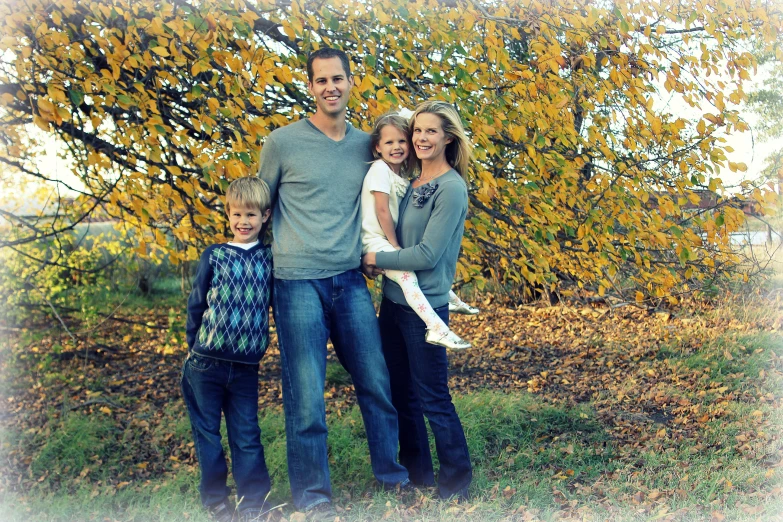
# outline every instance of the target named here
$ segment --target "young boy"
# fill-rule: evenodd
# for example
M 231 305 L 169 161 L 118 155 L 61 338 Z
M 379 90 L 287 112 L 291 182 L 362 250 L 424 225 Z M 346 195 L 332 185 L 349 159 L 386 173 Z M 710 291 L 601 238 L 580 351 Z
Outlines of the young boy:
M 234 521 L 235 509 L 228 497 L 230 491 L 226 484 L 228 471 L 220 434 L 221 410 L 225 416 L 234 479 L 237 487 L 239 521 L 280 520 L 280 510 L 271 510 L 266 498 L 270 490 L 270 479 L 265 462 L 258 421 L 258 365 L 268 345 L 268 312 L 272 283 L 272 258 L 270 249 L 258 240 L 270 213 L 270 192 L 266 183 L 255 176 L 234 180 L 227 190 L 226 206 L 234 241 L 209 246 L 201 257 L 187 307 L 186 333 L 189 352 L 183 368 L 181 385 L 190 418 L 201 476 L 199 490 L 202 503 L 215 521 L 226 522 Z

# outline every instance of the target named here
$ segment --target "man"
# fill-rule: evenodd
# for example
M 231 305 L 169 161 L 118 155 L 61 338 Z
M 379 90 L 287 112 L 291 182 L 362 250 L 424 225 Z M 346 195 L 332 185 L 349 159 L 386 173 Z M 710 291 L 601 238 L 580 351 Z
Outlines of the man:
M 327 455 L 327 437 L 324 397 L 327 339 L 331 338 L 338 358 L 352 376 L 367 435 L 374 475 L 385 488 L 410 487 L 407 472 L 397 461 L 398 435 L 397 414 L 391 402 L 388 372 L 384 361 L 375 311 L 360 268 L 360 189 L 371 159 L 369 136 L 346 122 L 346 109 L 353 83 L 347 55 L 338 49 L 324 48 L 311 53 L 307 61 L 308 89 L 316 102 L 316 112 L 310 117 L 271 132 L 261 152 L 259 176 L 270 185 L 273 201 L 274 314 L 281 357 L 289 477 L 294 505 L 315 520 L 334 519 Z

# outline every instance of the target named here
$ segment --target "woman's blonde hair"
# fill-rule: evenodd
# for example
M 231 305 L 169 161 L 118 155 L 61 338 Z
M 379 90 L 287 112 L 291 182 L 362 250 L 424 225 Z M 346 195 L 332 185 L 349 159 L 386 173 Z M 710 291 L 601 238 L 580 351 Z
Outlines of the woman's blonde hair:
M 447 162 L 464 178 L 466 178 L 472 159 L 472 146 L 467 137 L 460 118 L 455 108 L 450 103 L 434 100 L 429 100 L 419 104 L 410 119 L 409 126 L 410 135 L 413 134 L 416 116 L 423 113 L 430 113 L 439 116 L 443 130 L 447 137 L 453 138 L 451 142 L 447 144 L 445 152 Z M 421 171 L 421 161 L 414 155 L 415 171 Z
M 396 112 L 389 112 L 379 117 L 376 121 L 373 129 L 370 135 L 371 139 L 370 145 L 372 154 L 375 159 L 381 159 L 381 156 L 376 149 L 380 142 L 382 129 L 387 126 L 391 126 L 399 130 L 406 138 L 408 142 L 408 156 L 403 163 L 401 167 L 400 176 L 407 177 L 410 173 L 410 162 L 412 151 L 408 121 Z

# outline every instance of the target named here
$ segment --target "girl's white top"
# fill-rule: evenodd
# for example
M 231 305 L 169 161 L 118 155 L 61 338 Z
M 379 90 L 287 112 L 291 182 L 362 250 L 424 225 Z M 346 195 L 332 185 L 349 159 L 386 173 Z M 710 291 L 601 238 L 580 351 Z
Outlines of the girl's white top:
M 384 161 L 379 159 L 373 162 L 364 179 L 361 195 L 362 225 L 362 253 L 394 250 L 382 230 L 375 211 L 375 198 L 372 192 L 381 192 L 389 195 L 389 209 L 395 228 L 398 222 L 399 210 L 399 205 L 405 194 L 411 182 L 394 173 Z

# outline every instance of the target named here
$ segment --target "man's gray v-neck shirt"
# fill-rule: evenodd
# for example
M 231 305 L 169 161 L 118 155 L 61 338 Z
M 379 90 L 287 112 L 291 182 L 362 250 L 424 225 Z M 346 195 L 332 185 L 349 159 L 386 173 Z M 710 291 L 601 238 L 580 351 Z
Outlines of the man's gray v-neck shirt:
M 345 136 L 339 141 L 332 140 L 312 124 L 307 118 L 275 130 L 267 138 L 261 152 L 258 176 L 269 185 L 273 203 L 272 215 L 274 276 L 279 279 L 318 279 L 332 276 L 361 266 L 361 222 L 360 193 L 364 177 L 372 160 L 369 135 L 347 124 Z

